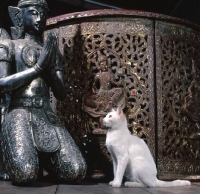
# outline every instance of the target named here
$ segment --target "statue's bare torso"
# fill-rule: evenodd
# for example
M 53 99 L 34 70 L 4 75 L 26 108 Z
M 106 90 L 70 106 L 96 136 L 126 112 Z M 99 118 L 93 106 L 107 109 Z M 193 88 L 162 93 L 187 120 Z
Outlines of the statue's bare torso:
M 12 41 L 13 45 L 15 54 L 14 59 L 14 63 L 15 67 L 13 68 L 16 72 L 21 72 L 29 68 L 34 66 L 38 59 L 41 53 L 42 47 L 44 45 L 35 42 L 23 39 L 22 39 Z M 49 89 L 47 83 L 47 77 L 43 74 L 31 81 L 30 83 L 25 85 L 17 90 L 13 91 L 13 98 L 26 97 L 30 97 L 37 96 L 49 98 Z

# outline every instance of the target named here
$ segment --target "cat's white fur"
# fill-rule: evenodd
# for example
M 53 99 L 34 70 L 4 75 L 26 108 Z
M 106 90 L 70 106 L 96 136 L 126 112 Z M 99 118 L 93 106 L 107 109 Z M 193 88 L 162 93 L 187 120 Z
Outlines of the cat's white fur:
M 126 178 L 127 182 L 125 182 L 125 186 L 130 187 L 165 187 L 182 186 L 191 185 L 190 181 L 183 180 L 167 181 L 162 181 L 157 179 L 157 171 L 155 163 L 153 158 L 145 142 L 140 138 L 136 136 L 131 135 L 129 130 L 128 130 L 126 118 L 121 108 L 118 108 L 115 112 L 114 108 L 110 113 L 109 112 L 103 120 L 104 125 L 108 128 L 106 139 L 106 144 L 107 148 L 111 155 L 113 162 L 114 176 L 114 180 L 109 183 L 112 187 L 120 187 L 122 183 L 123 176 L 127 177 Z

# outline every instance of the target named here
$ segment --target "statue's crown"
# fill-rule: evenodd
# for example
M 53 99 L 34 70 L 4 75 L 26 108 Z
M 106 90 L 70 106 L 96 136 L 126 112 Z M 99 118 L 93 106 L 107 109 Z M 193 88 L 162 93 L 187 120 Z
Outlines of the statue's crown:
M 100 51 L 97 52 L 98 56 L 98 61 L 99 63 L 105 61 L 109 60 L 107 58 L 107 57 L 101 54 Z
M 99 64 L 100 62 L 107 61 L 108 60 L 106 56 L 99 56 L 98 59 Z
M 49 10 L 47 2 L 44 0 L 20 0 L 18 3 L 18 7 L 20 8 L 30 6 L 38 5 L 43 7 L 48 10 Z

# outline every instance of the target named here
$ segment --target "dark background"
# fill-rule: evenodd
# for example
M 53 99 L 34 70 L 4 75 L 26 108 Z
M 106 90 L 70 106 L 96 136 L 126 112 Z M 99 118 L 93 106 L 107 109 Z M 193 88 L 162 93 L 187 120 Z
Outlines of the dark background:
M 140 10 L 159 13 L 185 19 L 200 25 L 200 0 L 46 0 L 50 8 L 49 17 L 52 17 L 68 13 L 99 9 L 110 9 L 112 8 L 117 9 L 121 9 Z M 0 27 L 5 29 L 9 32 L 12 25 L 8 12 L 8 6 L 17 6 L 18 0 L 0 0 Z

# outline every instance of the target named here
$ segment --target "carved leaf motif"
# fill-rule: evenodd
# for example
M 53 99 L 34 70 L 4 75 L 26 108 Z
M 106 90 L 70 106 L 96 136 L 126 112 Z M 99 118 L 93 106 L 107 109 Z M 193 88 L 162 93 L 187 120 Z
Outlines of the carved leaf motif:
M 23 22 L 22 19 L 21 9 L 20 9 L 16 7 L 9 6 L 8 8 L 9 12 L 9 14 L 13 23 L 14 26 L 17 27 L 21 27 Z
M 20 9 L 16 7 L 9 6 L 8 8 L 9 12 L 9 14 L 13 23 L 13 25 L 16 27 L 12 27 L 11 30 L 12 37 L 13 39 L 17 39 L 21 37 L 23 29 L 22 26 L 23 22 L 22 17 L 21 9 Z
M 125 27 L 124 23 L 121 20 L 116 22 L 86 22 L 81 24 L 81 32 L 77 34 L 78 28 L 77 24 L 61 27 L 59 36 L 60 40 L 60 50 L 63 50 L 64 62 L 63 70 L 65 74 L 66 82 L 66 86 L 68 93 L 66 101 L 57 104 L 57 109 L 61 119 L 70 129 L 70 133 L 73 134 L 73 138 L 79 142 L 83 141 L 84 133 L 94 133 L 103 134 L 103 127 L 100 120 L 102 118 L 92 116 L 82 111 L 85 104 L 83 103 L 87 94 L 93 94 L 93 90 L 94 77 L 99 71 L 99 55 L 110 58 L 110 63 L 109 72 L 113 75 L 116 82 L 122 81 L 122 88 L 124 88 L 128 101 L 126 108 L 128 117 L 129 128 L 133 134 L 136 134 L 144 139 L 150 147 L 153 154 L 155 157 L 154 124 L 154 87 L 153 82 L 154 78 L 153 71 L 153 46 L 152 23 L 141 20 L 137 20 L 137 25 L 138 23 L 144 27 L 139 29 L 139 33 L 134 29 L 138 29 L 135 20 L 128 21 L 129 27 Z M 103 103 L 110 101 L 105 99 L 106 94 L 98 98 L 102 102 L 99 107 L 98 111 L 102 110 L 102 106 L 106 108 L 112 103 Z M 95 87 L 99 89 L 99 81 Z M 103 154 L 108 155 L 104 149 Z M 89 101 L 93 104 L 95 100 Z M 104 96 L 104 100 L 100 99 Z M 78 133 L 82 135 L 77 136 Z M 120 86 L 114 86 L 118 88 Z M 88 149 L 84 147 L 83 149 Z

